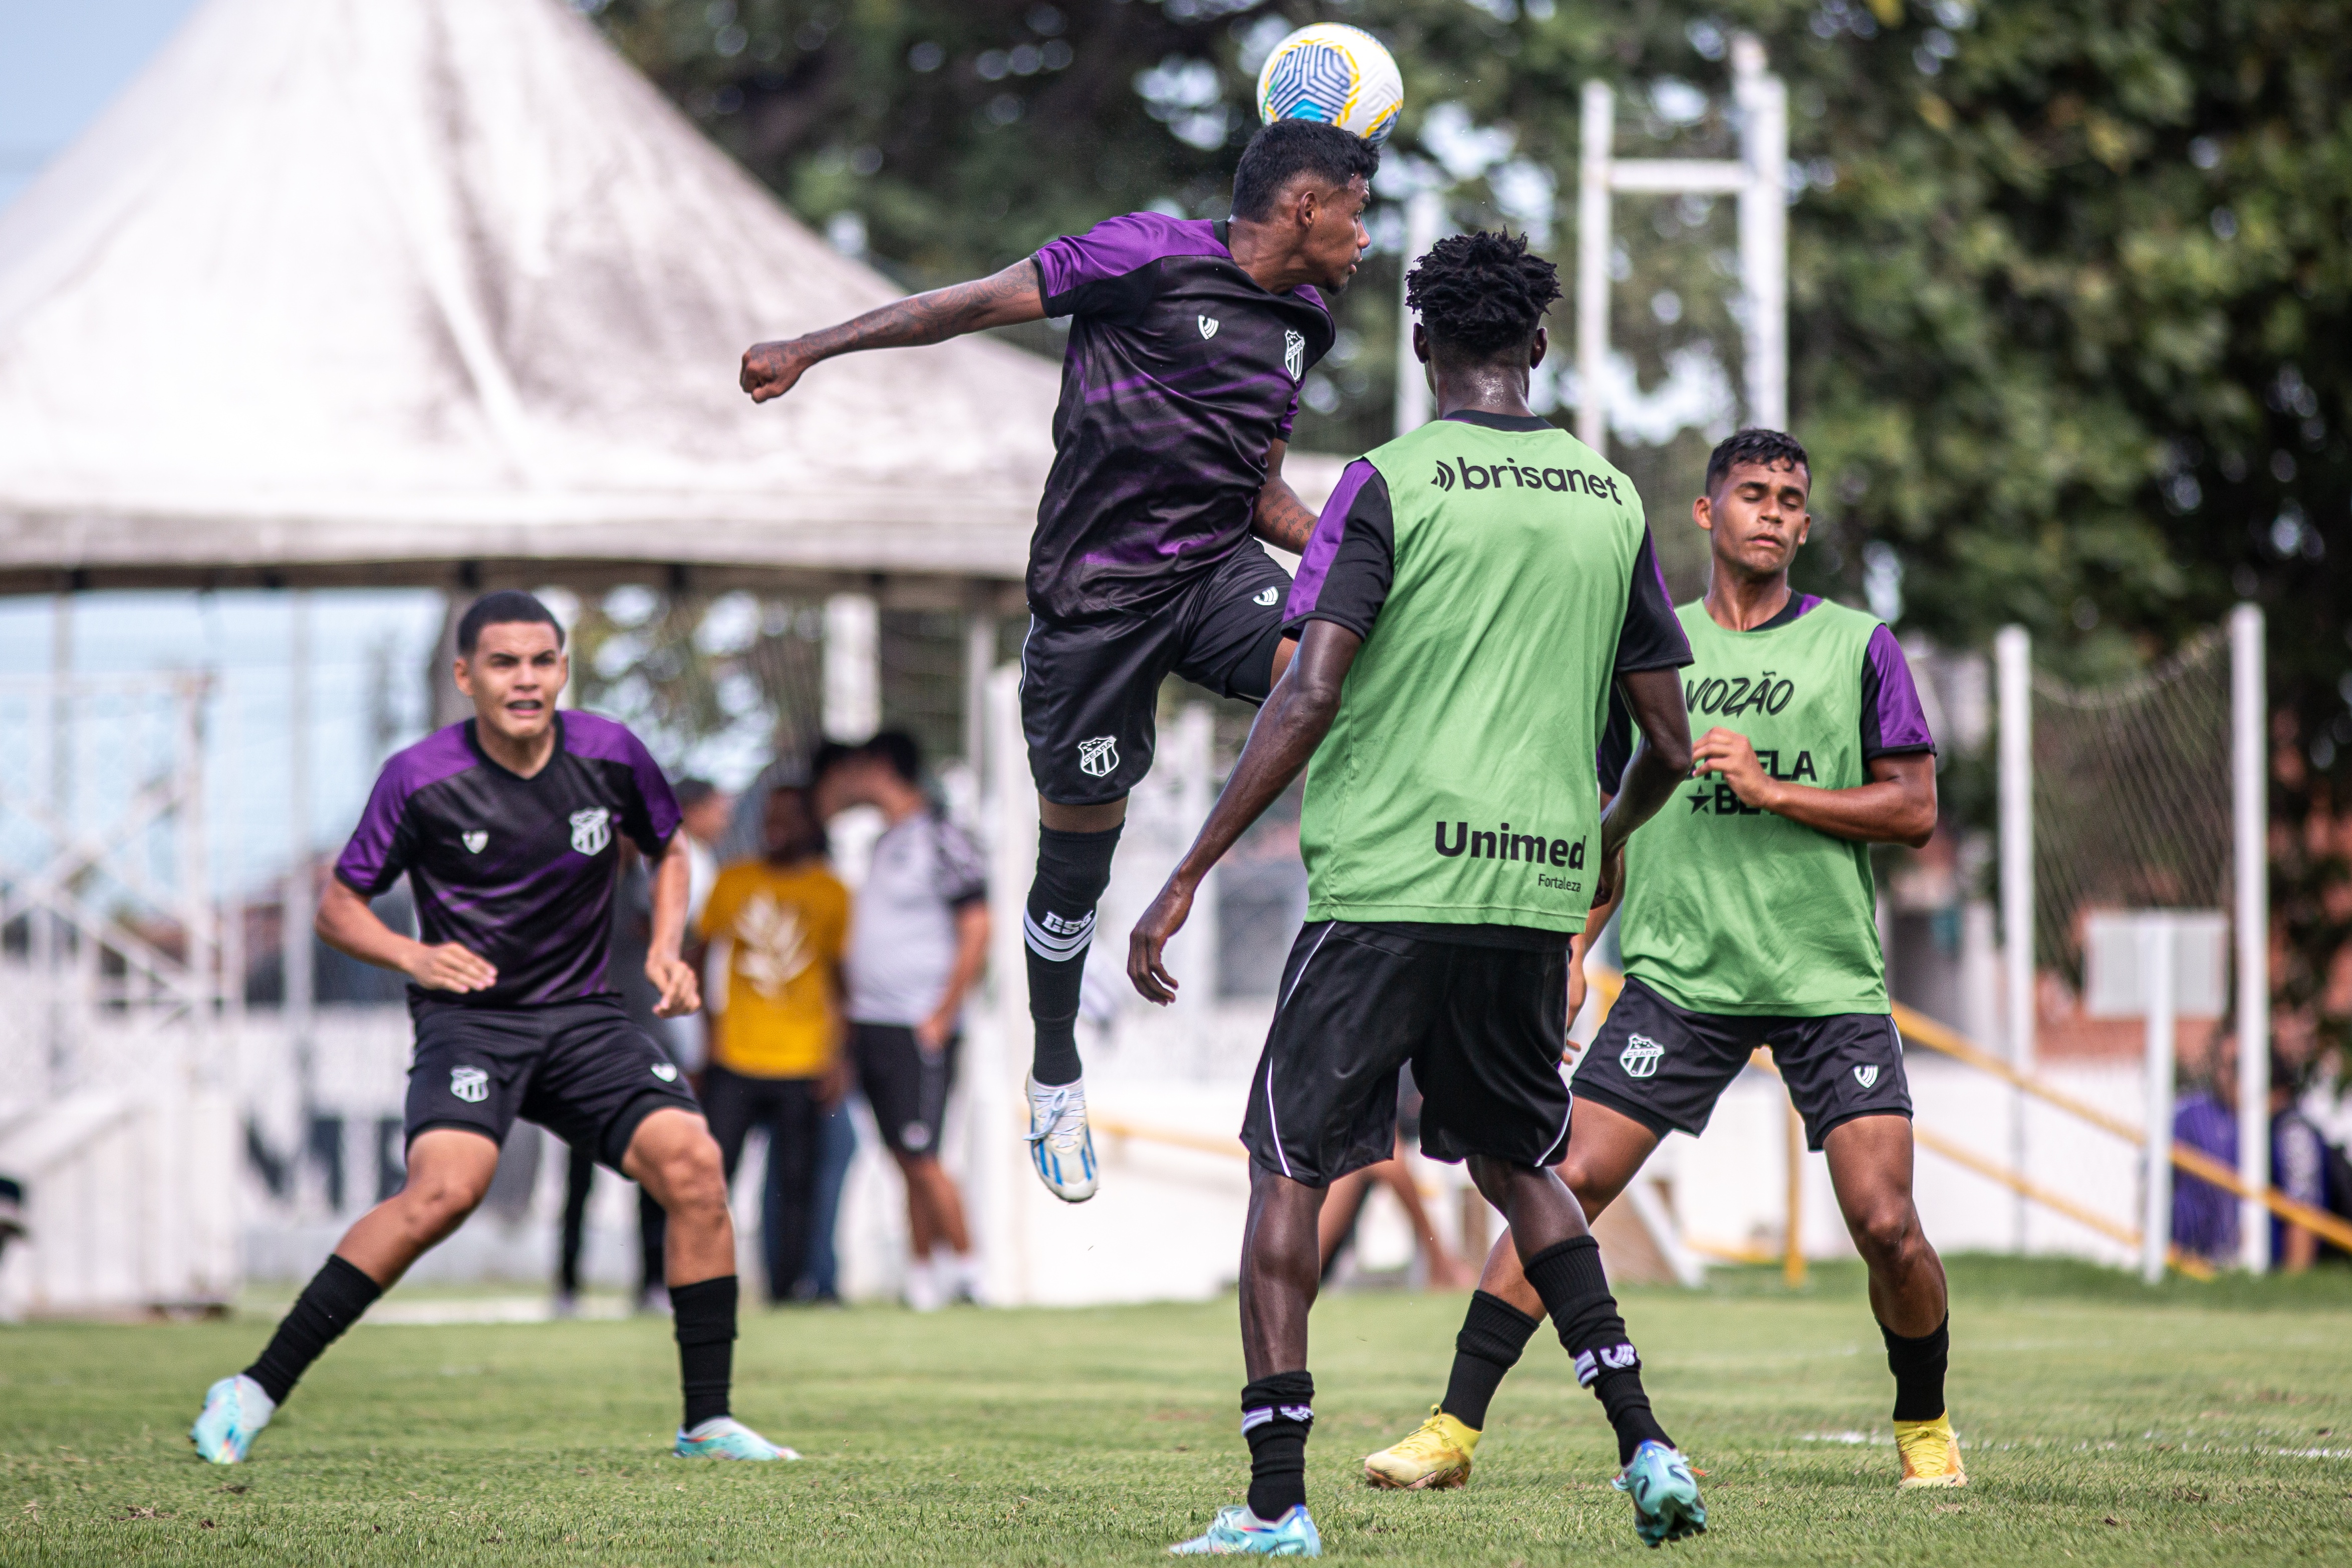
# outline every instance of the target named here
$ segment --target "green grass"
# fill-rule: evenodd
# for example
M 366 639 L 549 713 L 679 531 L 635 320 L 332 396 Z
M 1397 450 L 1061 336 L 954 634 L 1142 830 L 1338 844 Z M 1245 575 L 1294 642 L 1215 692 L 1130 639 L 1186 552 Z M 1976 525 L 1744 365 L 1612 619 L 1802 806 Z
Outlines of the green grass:
M 267 1320 L 140 1327 L 38 1325 L 0 1331 L 0 1563 L 1143 1563 L 1244 1489 L 1234 1310 L 1230 1300 L 1202 1306 L 911 1315 L 894 1310 L 761 1314 L 747 1322 L 738 1358 L 738 1414 L 808 1457 L 796 1467 L 688 1464 L 664 1457 L 676 1410 L 667 1325 L 648 1321 L 474 1328 L 361 1327 L 320 1364 L 241 1468 L 201 1466 L 183 1437 L 204 1384 L 250 1358 Z M 2347 1562 L 2352 1546 L 2352 1277 L 2143 1289 L 2087 1268 L 1964 1259 L 1955 1265 L 1953 1401 L 1974 1483 L 1963 1492 L 1896 1495 L 1885 1419 L 1892 1391 L 1855 1269 L 1827 1268 L 1793 1296 L 1761 1271 L 1732 1273 L 1706 1293 L 1632 1290 L 1625 1302 L 1660 1415 L 1705 1468 L 1713 1533 L 1670 1550 L 1677 1562 L 1903 1563 Z M 1330 1557 L 1506 1567 L 1637 1554 L 1627 1503 L 1607 1487 L 1614 1447 L 1547 1334 L 1503 1390 L 1470 1488 L 1445 1495 L 1374 1494 L 1355 1483 L 1357 1459 L 1412 1426 L 1442 1387 L 1461 1299 L 1365 1293 L 1326 1300 L 1314 1319 L 1318 1419 L 1310 1450 L 1310 1496 Z

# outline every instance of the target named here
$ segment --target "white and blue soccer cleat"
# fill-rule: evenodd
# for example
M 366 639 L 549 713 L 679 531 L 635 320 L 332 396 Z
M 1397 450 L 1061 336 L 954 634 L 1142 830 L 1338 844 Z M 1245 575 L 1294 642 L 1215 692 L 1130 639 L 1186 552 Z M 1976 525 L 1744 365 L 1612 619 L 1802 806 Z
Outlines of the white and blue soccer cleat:
M 1087 1113 L 1083 1079 L 1060 1086 L 1042 1086 L 1032 1078 L 1024 1079 L 1029 1104 L 1029 1130 L 1026 1135 L 1034 1169 L 1046 1188 L 1061 1200 L 1076 1204 L 1092 1197 L 1098 1186 L 1097 1166 Z
M 674 1452 L 677 1457 L 752 1461 L 796 1461 L 801 1458 L 794 1449 L 774 1445 L 730 1416 L 718 1416 L 703 1422 L 689 1431 L 682 1429 L 677 1435 Z
M 1672 1447 L 1654 1440 L 1643 1440 L 1612 1485 L 1629 1494 L 1634 1502 L 1637 1536 L 1651 1548 L 1706 1531 L 1706 1513 L 1700 1500 L 1696 1480 L 1685 1456 Z
M 201 1458 L 222 1466 L 244 1461 L 255 1437 L 269 1422 L 277 1406 L 256 1380 L 241 1373 L 216 1382 L 207 1390 L 205 1405 L 188 1434 Z
M 1169 1547 L 1170 1555 L 1215 1555 L 1245 1554 L 1320 1557 L 1319 1534 L 1305 1505 L 1296 1505 L 1272 1523 L 1257 1518 L 1245 1504 L 1233 1504 L 1221 1509 L 1204 1534 Z

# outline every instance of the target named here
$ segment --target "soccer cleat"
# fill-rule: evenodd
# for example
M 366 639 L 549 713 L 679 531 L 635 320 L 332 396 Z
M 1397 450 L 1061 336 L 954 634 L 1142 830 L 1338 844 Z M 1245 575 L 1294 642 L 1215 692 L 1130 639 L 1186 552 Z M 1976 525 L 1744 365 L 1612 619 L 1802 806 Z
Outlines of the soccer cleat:
M 1413 1432 L 1389 1447 L 1367 1457 L 1364 1463 L 1365 1480 L 1373 1487 L 1392 1489 L 1444 1489 L 1463 1487 L 1470 1477 L 1474 1453 L 1481 1434 L 1433 1405 L 1430 1416 Z
M 801 1457 L 793 1449 L 772 1444 L 730 1416 L 718 1416 L 703 1422 L 690 1431 L 681 1429 L 677 1436 L 674 1452 L 677 1457 L 755 1461 L 798 1460 Z
M 1957 1437 L 1947 1412 L 1930 1421 L 1895 1421 L 1895 1435 L 1903 1468 L 1897 1489 L 1961 1487 L 1968 1483 Z
M 242 1373 L 218 1381 L 207 1390 L 205 1406 L 188 1434 L 202 1459 L 222 1465 L 239 1463 L 247 1458 L 253 1441 L 274 1415 L 275 1403 L 253 1378 Z
M 1276 1521 L 1270 1522 L 1257 1519 L 1245 1504 L 1232 1504 L 1220 1510 L 1205 1533 L 1169 1547 L 1169 1555 L 1211 1555 L 1251 1554 L 1312 1557 L 1321 1556 L 1319 1535 L 1305 1505 L 1296 1505 Z
M 1666 1542 L 1705 1532 L 1706 1519 L 1696 1479 L 1685 1458 L 1678 1450 L 1654 1440 L 1643 1440 L 1612 1485 L 1632 1496 L 1636 1510 L 1636 1533 L 1645 1544 L 1654 1549 Z
M 1083 1202 L 1094 1195 L 1098 1184 L 1097 1162 L 1088 1122 L 1082 1079 L 1066 1085 L 1047 1087 L 1038 1084 L 1032 1077 L 1025 1080 L 1030 1113 L 1028 1141 L 1035 1171 L 1049 1191 L 1067 1203 Z

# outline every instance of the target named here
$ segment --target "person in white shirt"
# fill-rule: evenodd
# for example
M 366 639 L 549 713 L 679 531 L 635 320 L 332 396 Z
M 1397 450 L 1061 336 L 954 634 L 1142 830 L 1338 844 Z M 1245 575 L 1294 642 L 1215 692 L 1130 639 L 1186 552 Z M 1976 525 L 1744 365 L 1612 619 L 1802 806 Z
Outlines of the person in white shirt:
M 846 969 L 852 1060 L 884 1140 L 906 1179 L 910 1241 L 907 1299 L 919 1310 L 976 1296 L 975 1272 L 960 1192 L 939 1159 L 939 1145 L 960 1044 L 963 1005 L 984 965 L 990 930 L 983 858 L 968 836 L 944 817 L 920 786 L 920 751 L 911 736 L 891 730 L 856 748 L 835 751 L 818 760 L 815 785 L 820 814 L 828 817 L 855 805 L 873 805 L 887 823 L 854 903 Z

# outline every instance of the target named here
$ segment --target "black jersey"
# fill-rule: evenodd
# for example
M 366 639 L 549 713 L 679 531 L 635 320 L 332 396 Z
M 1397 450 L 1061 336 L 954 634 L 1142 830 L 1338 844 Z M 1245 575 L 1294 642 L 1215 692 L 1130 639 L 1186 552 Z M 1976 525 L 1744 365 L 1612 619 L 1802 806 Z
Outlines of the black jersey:
M 1182 585 L 1215 570 L 1248 534 L 1272 442 L 1287 439 L 1305 374 L 1331 347 L 1336 331 L 1321 296 L 1305 285 L 1280 295 L 1265 289 L 1231 258 L 1224 225 L 1144 212 L 1107 219 L 1085 235 L 1055 239 L 1035 255 L 1047 315 L 1074 317 L 1055 426 L 1055 456 L 1040 506 L 1027 577 L 1028 603 L 1036 613 L 1064 620 L 1152 608 Z
M 412 989 L 412 994 L 478 1006 L 508 1007 L 566 1002 L 617 990 L 608 968 L 614 888 L 619 856 L 614 832 L 625 833 L 650 858 L 659 858 L 680 821 L 679 807 L 657 764 L 628 729 L 613 721 L 574 710 L 557 713 L 555 752 L 540 773 L 525 780 L 482 752 L 473 720 L 444 729 L 394 755 L 383 767 L 358 827 L 335 867 L 337 879 L 365 898 L 381 894 L 404 871 L 409 877 L 425 943 L 459 942 L 499 971 L 493 988 L 456 997 Z

